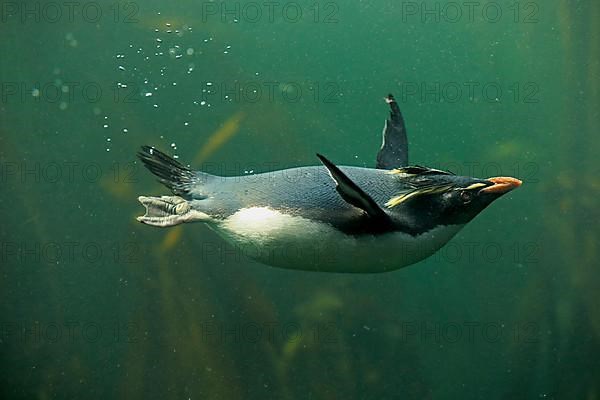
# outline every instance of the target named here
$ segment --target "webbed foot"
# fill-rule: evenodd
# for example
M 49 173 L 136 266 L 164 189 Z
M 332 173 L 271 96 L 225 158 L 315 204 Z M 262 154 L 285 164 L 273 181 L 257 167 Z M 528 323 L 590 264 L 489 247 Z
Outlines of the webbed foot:
M 205 221 L 211 219 L 208 215 L 191 208 L 190 203 L 184 199 L 178 196 L 169 196 L 153 197 L 141 196 L 137 198 L 146 209 L 146 213 L 143 216 L 137 217 L 137 220 L 145 224 L 160 227 L 167 227 L 176 225 L 187 222 L 200 221 Z

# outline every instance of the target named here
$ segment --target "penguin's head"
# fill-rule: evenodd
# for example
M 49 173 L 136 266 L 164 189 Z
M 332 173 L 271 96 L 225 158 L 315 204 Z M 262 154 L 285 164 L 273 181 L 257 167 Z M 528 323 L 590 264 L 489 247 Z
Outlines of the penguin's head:
M 390 171 L 394 174 L 398 174 L 402 189 L 398 195 L 393 197 L 385 204 L 388 208 L 388 212 L 410 227 L 417 233 L 428 230 L 441 225 L 465 225 L 496 199 L 523 184 L 520 180 L 510 177 L 498 177 L 483 179 L 454 175 L 448 172 L 421 167 L 407 167 L 402 169 Z

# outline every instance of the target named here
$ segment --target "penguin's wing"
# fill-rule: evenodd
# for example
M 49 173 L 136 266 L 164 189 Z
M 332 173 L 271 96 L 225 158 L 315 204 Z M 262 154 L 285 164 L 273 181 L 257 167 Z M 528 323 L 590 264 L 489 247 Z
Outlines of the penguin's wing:
M 377 203 L 334 164 L 322 155 L 318 154 L 316 155 L 328 170 L 331 176 L 336 183 L 336 189 L 342 198 L 348 203 L 365 211 L 370 216 L 378 220 L 386 222 L 390 222 L 389 216 L 381 209 Z
M 408 166 L 408 144 L 404 121 L 398 105 L 392 94 L 389 94 L 385 99 L 391 108 L 390 116 L 385 122 L 383 133 L 383 140 L 382 145 L 377 155 L 377 161 L 376 168 L 381 169 L 390 169 Z

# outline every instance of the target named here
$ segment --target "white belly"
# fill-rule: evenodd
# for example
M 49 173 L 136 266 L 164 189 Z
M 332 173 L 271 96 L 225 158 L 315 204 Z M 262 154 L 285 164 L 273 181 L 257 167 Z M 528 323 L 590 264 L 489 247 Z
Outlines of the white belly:
M 372 273 L 389 271 L 404 267 L 419 261 L 431 255 L 446 243 L 461 229 L 462 225 L 447 226 L 439 227 L 416 237 L 399 232 L 376 235 L 363 235 L 355 237 L 343 233 L 326 224 L 317 222 L 304 218 L 281 213 L 265 207 L 256 207 L 241 210 L 221 222 L 209 223 L 212 228 L 232 244 L 236 251 L 268 265 L 290 269 L 337 272 Z

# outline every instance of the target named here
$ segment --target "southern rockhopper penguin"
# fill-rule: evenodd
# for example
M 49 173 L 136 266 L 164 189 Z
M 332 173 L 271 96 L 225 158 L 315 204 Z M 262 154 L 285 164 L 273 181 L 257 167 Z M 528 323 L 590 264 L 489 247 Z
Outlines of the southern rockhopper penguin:
M 455 175 L 449 172 L 420 166 L 408 166 L 408 147 L 403 117 L 393 95 L 385 98 L 391 110 L 383 131 L 383 143 L 377 155 L 376 168 L 337 166 L 322 155 L 316 154 L 323 165 L 295 168 L 245 176 L 223 177 L 192 170 L 164 153 L 144 145 L 138 155 L 141 161 L 175 196 L 142 197 L 138 199 L 146 207 L 146 214 L 137 218 L 142 223 L 159 227 L 168 227 L 187 222 L 203 222 L 233 245 L 237 251 L 268 265 L 291 269 L 317 271 L 364 273 L 392 271 L 427 258 L 443 246 L 466 224 L 497 198 L 521 185 L 521 181 L 508 176 L 483 179 Z

